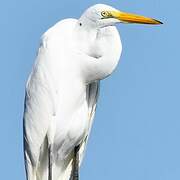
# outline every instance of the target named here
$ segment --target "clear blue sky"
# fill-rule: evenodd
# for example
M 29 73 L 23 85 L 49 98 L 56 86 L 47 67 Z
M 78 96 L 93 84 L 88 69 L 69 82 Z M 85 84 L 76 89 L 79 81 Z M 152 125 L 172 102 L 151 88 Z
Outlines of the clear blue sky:
M 103 3 L 108 4 L 125 11 L 133 12 L 156 18 L 163 21 L 165 25 L 153 27 L 141 25 L 119 25 L 118 28 L 121 34 L 123 46 L 123 51 L 120 64 L 115 73 L 110 77 L 101 83 L 101 93 L 95 121 L 88 146 L 88 150 L 81 168 L 81 180 L 180 180 L 180 52 L 180 35 L 179 37 L 180 27 L 179 23 L 180 15 L 179 10 L 180 2 L 177 0 L 172 1 L 158 0 L 148 0 L 150 1 L 138 0 L 134 1 L 128 0 L 111 1 L 79 0 L 74 1 L 66 0 L 33 0 L 29 1 L 19 0 L 7 0 L 0 3 L 0 46 L 1 50 L 0 79 L 1 84 L 0 103 L 1 118 L 0 135 L 0 161 L 0 179 L 9 180 L 25 180 L 23 156 L 22 135 L 22 120 L 25 82 L 33 64 L 40 37 L 42 33 L 59 20 L 68 17 L 79 17 L 85 8 L 91 5 L 98 3 Z

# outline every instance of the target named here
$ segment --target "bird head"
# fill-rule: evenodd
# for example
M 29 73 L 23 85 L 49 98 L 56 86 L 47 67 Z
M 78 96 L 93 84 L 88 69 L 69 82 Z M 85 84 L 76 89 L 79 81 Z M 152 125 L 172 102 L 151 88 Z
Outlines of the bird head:
M 139 15 L 130 13 L 123 12 L 116 9 L 110 6 L 102 4 L 97 4 L 89 8 L 84 12 L 79 21 L 79 24 L 82 25 L 94 26 L 95 27 L 102 28 L 108 26 L 114 25 L 118 23 L 130 23 L 143 24 L 156 25 L 161 24 L 163 23 L 155 19 Z

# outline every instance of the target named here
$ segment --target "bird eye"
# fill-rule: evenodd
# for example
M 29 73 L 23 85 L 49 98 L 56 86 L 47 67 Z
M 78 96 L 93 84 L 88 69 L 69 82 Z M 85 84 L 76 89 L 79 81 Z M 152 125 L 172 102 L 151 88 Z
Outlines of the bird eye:
M 103 17 L 108 17 L 109 13 L 106 11 L 102 11 L 101 14 Z

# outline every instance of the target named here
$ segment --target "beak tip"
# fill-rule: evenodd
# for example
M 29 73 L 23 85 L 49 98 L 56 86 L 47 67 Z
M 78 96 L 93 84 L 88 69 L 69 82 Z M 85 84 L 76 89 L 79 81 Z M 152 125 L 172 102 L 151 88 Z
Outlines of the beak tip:
M 164 23 L 158 20 L 154 19 L 155 20 L 157 25 L 159 24 L 163 24 Z

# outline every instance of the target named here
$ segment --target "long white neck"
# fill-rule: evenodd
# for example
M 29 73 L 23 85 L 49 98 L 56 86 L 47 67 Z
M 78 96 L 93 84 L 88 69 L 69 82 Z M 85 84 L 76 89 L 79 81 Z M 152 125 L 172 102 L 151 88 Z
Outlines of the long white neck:
M 81 62 L 83 77 L 85 78 L 84 81 L 88 83 L 97 80 L 103 79 L 110 75 L 116 67 L 119 61 L 119 60 L 121 53 L 122 48 L 119 34 L 115 26 L 110 26 L 98 29 L 92 26 L 91 25 L 89 29 L 88 26 L 81 24 L 80 25 L 78 21 L 77 27 L 75 29 L 75 40 L 78 52 L 81 54 Z

